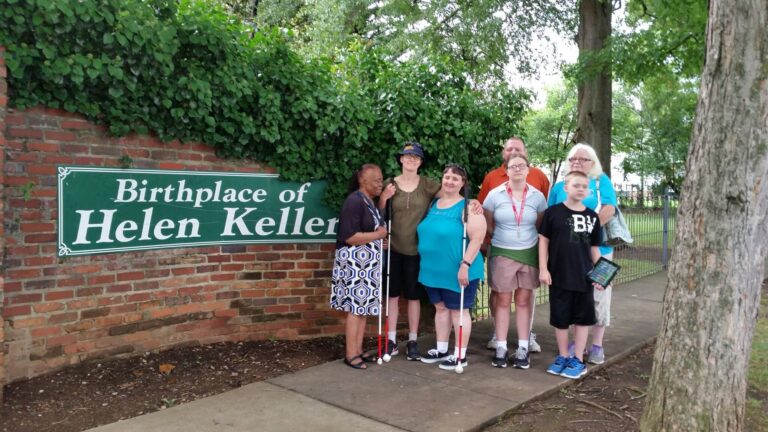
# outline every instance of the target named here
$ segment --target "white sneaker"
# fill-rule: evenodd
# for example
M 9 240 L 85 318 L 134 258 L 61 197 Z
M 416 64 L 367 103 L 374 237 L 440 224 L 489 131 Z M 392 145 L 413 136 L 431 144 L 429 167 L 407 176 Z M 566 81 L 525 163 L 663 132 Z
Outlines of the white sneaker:
M 486 346 L 487 349 L 490 350 L 496 350 L 498 346 L 496 337 L 494 335 L 488 342 Z
M 528 352 L 533 353 L 540 353 L 542 350 L 540 345 L 538 344 L 535 333 L 531 332 L 529 342 L 529 348 Z

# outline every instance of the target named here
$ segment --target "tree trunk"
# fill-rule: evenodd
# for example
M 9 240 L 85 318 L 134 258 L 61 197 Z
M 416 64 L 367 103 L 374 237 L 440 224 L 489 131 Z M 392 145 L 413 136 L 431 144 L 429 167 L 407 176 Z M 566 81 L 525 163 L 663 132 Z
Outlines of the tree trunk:
M 578 126 L 573 138 L 574 142 L 585 142 L 592 145 L 595 149 L 605 172 L 610 176 L 611 152 L 612 98 L 612 78 L 610 62 L 598 63 L 588 59 L 589 53 L 596 53 L 602 49 L 611 33 L 611 19 L 613 7 L 612 1 L 606 0 L 581 0 L 579 8 L 580 21 L 577 40 L 581 58 L 586 60 L 586 78 L 578 84 Z
M 678 217 L 676 242 L 669 269 L 669 279 L 664 301 L 662 322 L 656 349 L 647 405 L 641 423 L 641 431 L 739 431 L 743 429 L 748 361 L 760 302 L 760 289 L 764 260 L 768 251 L 768 98 L 768 0 L 711 0 L 707 33 L 706 63 L 703 73 Z

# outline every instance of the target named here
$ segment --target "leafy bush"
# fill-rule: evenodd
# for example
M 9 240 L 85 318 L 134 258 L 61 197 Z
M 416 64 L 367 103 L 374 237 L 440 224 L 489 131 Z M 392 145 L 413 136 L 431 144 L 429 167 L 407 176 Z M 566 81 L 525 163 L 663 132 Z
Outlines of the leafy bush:
M 483 91 L 473 90 L 461 71 L 447 65 L 388 61 L 377 52 L 359 45 L 351 47 L 337 62 L 304 59 L 290 49 L 279 30 L 255 32 L 222 9 L 202 0 L 0 0 L 0 44 L 6 45 L 10 103 L 19 108 L 44 105 L 81 113 L 94 121 L 107 124 L 114 135 L 155 132 L 162 140 L 201 141 L 213 146 L 221 157 L 261 160 L 275 167 L 288 180 L 323 178 L 330 180 L 328 203 L 338 207 L 345 194 L 345 185 L 352 171 L 364 162 L 380 163 L 387 176 L 398 168 L 393 157 L 403 140 L 416 139 L 424 145 L 431 163 L 426 172 L 435 175 L 447 161 L 465 164 L 477 185 L 485 172 L 498 164 L 498 142 L 516 131 L 530 95 L 504 86 Z

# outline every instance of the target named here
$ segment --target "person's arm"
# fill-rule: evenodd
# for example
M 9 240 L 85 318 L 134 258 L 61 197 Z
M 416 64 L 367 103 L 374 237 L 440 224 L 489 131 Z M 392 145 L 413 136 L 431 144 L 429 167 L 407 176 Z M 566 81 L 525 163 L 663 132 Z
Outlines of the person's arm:
M 610 179 L 607 175 L 603 174 L 600 177 L 599 189 L 601 209 L 598 215 L 599 216 L 600 224 L 603 226 L 615 216 L 615 207 L 617 203 L 617 198 Z
M 390 180 L 390 181 L 384 188 L 381 193 L 379 197 L 378 203 L 378 207 L 380 211 L 385 211 L 388 201 L 393 197 L 396 192 L 396 188 L 394 182 L 394 180 Z
M 375 231 L 371 232 L 357 232 L 347 239 L 346 243 L 352 246 L 354 246 L 366 244 L 376 240 L 382 239 L 387 236 L 387 230 L 385 226 L 381 225 Z
M 612 205 L 607 205 L 603 204 L 599 213 L 599 218 L 601 226 L 603 226 L 612 219 L 615 214 L 615 207 Z
M 484 213 L 483 207 L 479 201 L 475 199 L 470 199 L 469 202 L 469 212 L 476 215 L 483 215 Z
M 594 266 L 601 257 L 600 251 L 598 246 L 591 246 L 590 251 L 591 258 Z M 603 286 L 595 282 L 591 283 L 595 289 L 602 290 L 606 289 L 608 287 L 603 287 Z
M 544 214 L 543 210 L 542 212 L 538 212 L 537 215 L 536 226 L 537 230 L 539 229 L 543 220 Z
M 485 209 L 487 210 L 484 210 L 484 215 L 486 222 L 486 230 L 487 236 L 492 237 L 495 226 L 495 223 L 493 217 L 493 211 L 489 210 Z
M 538 254 L 539 256 L 539 279 L 541 283 L 547 285 L 551 285 L 552 281 L 550 272 L 548 270 L 548 253 L 549 239 L 543 235 L 539 234 Z
M 459 284 L 466 287 L 469 283 L 468 273 L 469 267 L 474 261 L 478 254 L 487 230 L 485 218 L 483 216 L 469 213 L 466 227 L 467 231 L 467 235 L 469 242 L 463 256 L 462 261 L 459 266 L 459 270 L 458 274 Z

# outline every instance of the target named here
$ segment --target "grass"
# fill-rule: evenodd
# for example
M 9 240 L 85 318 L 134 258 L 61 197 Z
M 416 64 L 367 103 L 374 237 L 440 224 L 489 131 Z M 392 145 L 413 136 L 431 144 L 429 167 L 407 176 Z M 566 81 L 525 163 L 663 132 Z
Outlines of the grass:
M 662 270 L 662 266 L 660 261 L 651 261 L 639 259 L 625 258 L 620 256 L 614 260 L 621 266 L 619 274 L 617 276 L 616 284 L 619 284 L 631 281 L 641 277 L 653 274 Z
M 650 212 L 623 213 L 634 240 L 633 247 L 663 247 L 663 215 L 661 211 Z M 676 218 L 674 214 L 671 214 L 668 227 L 669 236 L 668 241 L 670 246 L 673 244 L 676 225 Z
M 764 285 L 762 294 L 761 309 L 753 340 L 748 376 L 748 385 L 749 389 L 747 397 L 746 416 L 746 430 L 761 432 L 768 432 L 768 418 L 765 414 L 768 409 L 768 290 Z

